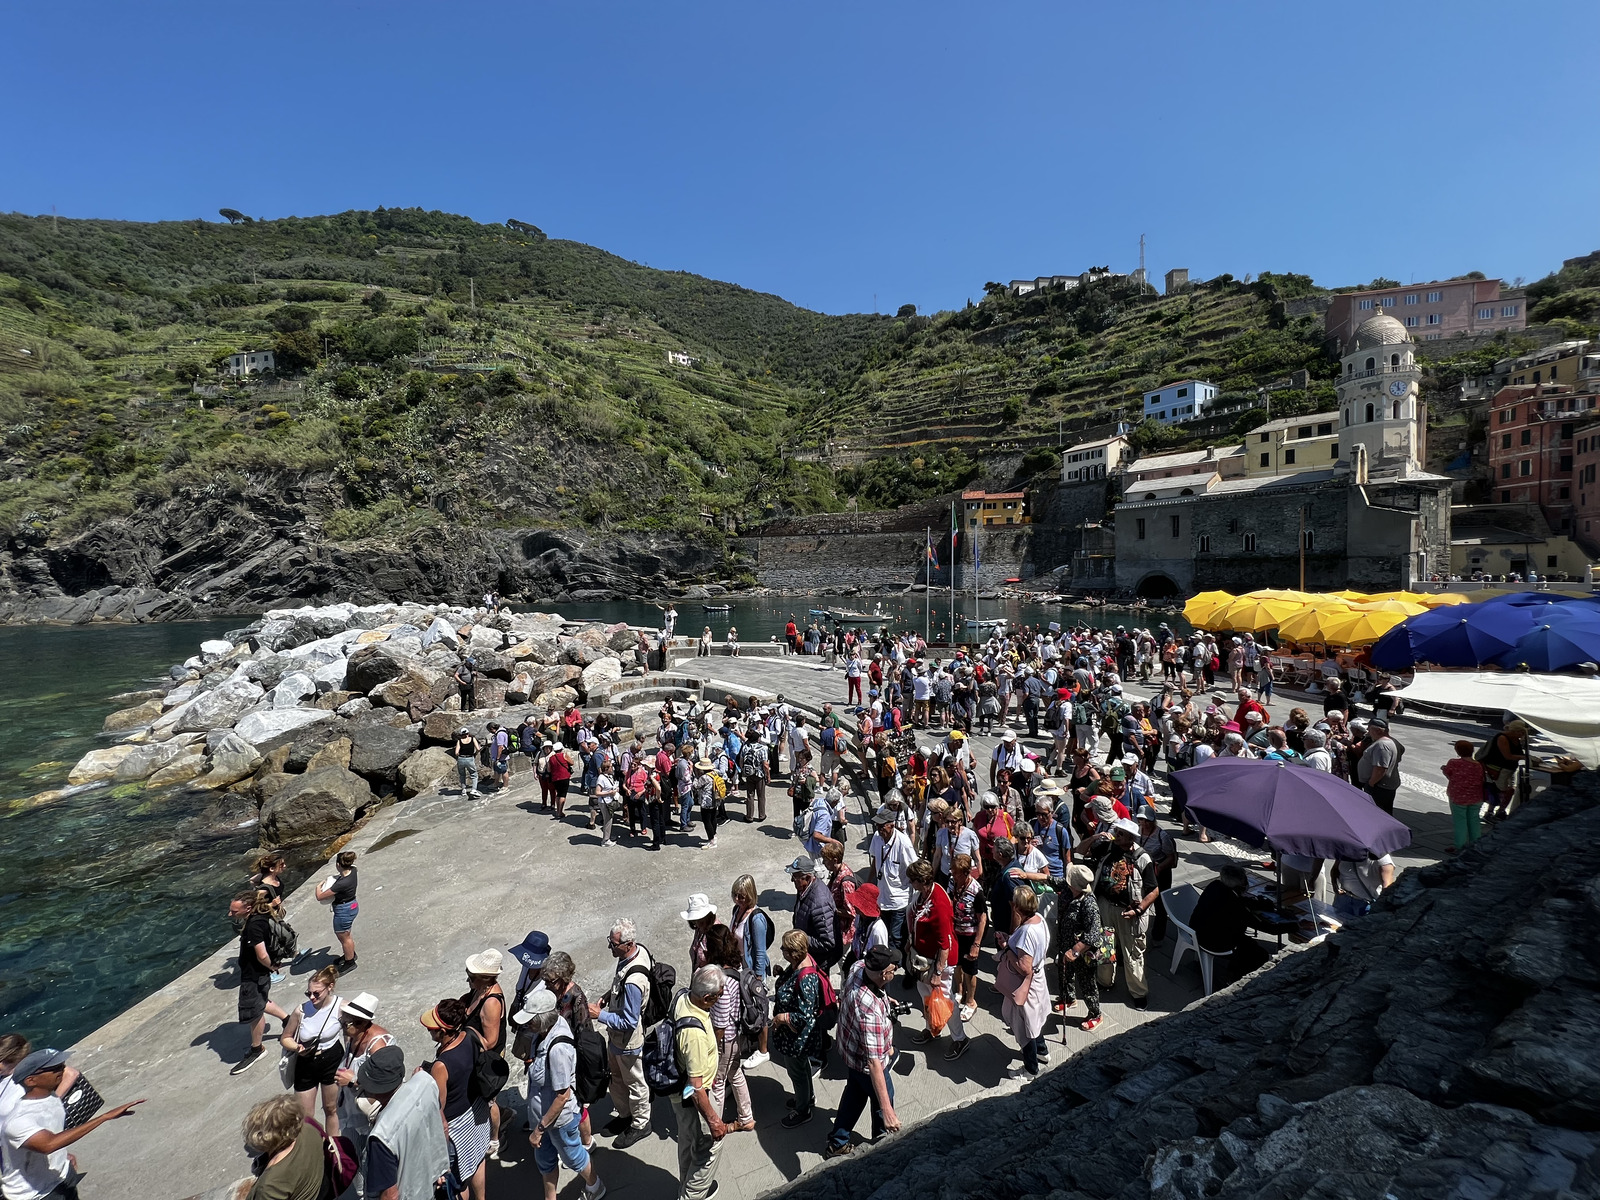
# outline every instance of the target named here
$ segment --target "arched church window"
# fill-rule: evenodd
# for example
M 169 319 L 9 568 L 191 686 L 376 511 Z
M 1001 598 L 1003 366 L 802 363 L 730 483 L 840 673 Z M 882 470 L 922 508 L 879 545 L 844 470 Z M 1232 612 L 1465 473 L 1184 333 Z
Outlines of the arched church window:
M 1368 357 L 1366 360 L 1366 370 L 1374 370 L 1376 365 L 1374 357 Z
M 1398 367 L 1400 363 L 1400 355 L 1397 353 L 1391 355 L 1391 366 Z
M 1374 404 L 1368 403 L 1365 410 L 1365 419 L 1368 423 L 1374 420 Z
M 1399 419 L 1401 414 L 1400 410 L 1401 408 L 1401 404 L 1398 400 L 1393 403 L 1393 419 Z

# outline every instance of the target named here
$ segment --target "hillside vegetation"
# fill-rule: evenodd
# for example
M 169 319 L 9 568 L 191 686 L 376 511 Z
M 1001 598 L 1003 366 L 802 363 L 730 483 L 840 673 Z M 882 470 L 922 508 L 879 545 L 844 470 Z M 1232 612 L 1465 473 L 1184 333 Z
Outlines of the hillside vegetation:
M 783 438 L 815 388 L 843 379 L 888 319 L 812 314 L 778 298 L 682 273 L 651 270 L 585 246 L 436 213 L 385 211 L 234 225 L 199 222 L 144 224 L 0 216 L 0 420 L 10 477 L 0 484 L 0 533 L 36 541 L 69 536 L 178 494 L 239 497 L 311 474 L 328 477 L 309 505 L 326 539 L 409 538 L 417 528 L 444 524 L 581 525 L 700 532 L 706 514 L 750 519 L 780 507 L 804 511 L 837 504 L 826 472 L 783 458 Z M 245 385 L 218 375 L 226 354 L 247 349 L 276 351 L 278 379 Z M 668 364 L 669 349 L 695 357 L 690 367 Z

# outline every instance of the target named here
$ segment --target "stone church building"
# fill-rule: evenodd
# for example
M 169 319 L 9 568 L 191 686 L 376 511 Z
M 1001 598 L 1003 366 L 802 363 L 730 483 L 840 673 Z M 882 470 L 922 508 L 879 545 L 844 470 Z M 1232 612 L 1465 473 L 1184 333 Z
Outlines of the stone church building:
M 1401 322 L 1380 312 L 1360 324 L 1346 347 L 1336 388 L 1338 407 L 1338 457 L 1330 468 L 1287 475 L 1222 479 L 1221 472 L 1184 478 L 1182 487 L 1130 484 L 1115 510 L 1116 586 L 1150 597 L 1205 591 L 1300 586 L 1302 560 L 1307 590 L 1404 588 L 1450 569 L 1450 479 L 1425 472 L 1427 413 L 1419 398 L 1420 373 L 1411 337 Z

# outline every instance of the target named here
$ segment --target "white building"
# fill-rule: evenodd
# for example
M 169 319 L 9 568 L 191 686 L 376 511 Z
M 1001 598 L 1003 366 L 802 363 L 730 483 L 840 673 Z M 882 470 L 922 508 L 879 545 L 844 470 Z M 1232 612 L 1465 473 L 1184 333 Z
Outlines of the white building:
M 1219 387 L 1208 382 L 1189 379 L 1169 384 L 1160 389 L 1144 393 L 1143 402 L 1143 416 L 1163 424 L 1172 424 L 1198 418 L 1218 395 Z
M 274 356 L 273 351 L 246 351 L 229 355 L 226 366 L 227 373 L 234 376 L 245 376 L 256 373 L 275 371 Z
M 668 350 L 667 353 L 667 360 L 669 364 L 687 368 L 693 366 L 697 360 L 684 352 Z
M 1062 483 L 1086 482 L 1105 478 L 1108 473 L 1118 471 L 1129 451 L 1128 439 L 1120 432 L 1109 437 L 1078 444 L 1066 450 L 1062 457 Z

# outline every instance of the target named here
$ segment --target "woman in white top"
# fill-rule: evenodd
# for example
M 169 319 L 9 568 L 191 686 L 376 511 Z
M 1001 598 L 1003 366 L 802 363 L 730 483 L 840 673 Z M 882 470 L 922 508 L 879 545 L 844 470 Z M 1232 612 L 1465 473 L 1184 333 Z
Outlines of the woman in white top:
M 279 1043 L 294 1056 L 293 1086 L 300 1111 L 307 1117 L 314 1117 L 314 1093 L 320 1092 L 326 1131 L 331 1137 L 339 1133 L 337 1072 L 343 1059 L 341 1019 L 342 1001 L 333 991 L 340 975 L 335 967 L 324 967 L 311 976 L 307 989 L 307 1000 L 289 1013 Z
M 1050 1002 L 1045 976 L 1049 937 L 1044 921 L 1038 914 L 1038 898 L 1032 887 L 1024 884 L 1016 888 L 1013 897 L 1013 930 L 1001 958 L 1019 977 L 1029 981 L 1025 1002 L 1018 1004 L 1010 994 L 1003 999 L 1002 1016 L 1008 1023 L 1022 1050 L 1023 1066 L 1019 1070 L 1014 1068 L 1012 1074 L 1037 1075 L 1041 1066 L 1050 1060 L 1042 1032 L 1049 1014 Z
M 345 1040 L 344 1053 L 335 1077 L 340 1089 L 339 1117 L 341 1130 L 347 1136 L 364 1135 L 369 1124 L 356 1103 L 356 1078 L 363 1063 L 376 1051 L 394 1043 L 389 1031 L 375 1023 L 375 1013 L 378 1001 L 372 994 L 363 992 L 354 999 L 341 1004 L 340 1022 L 343 1027 Z

